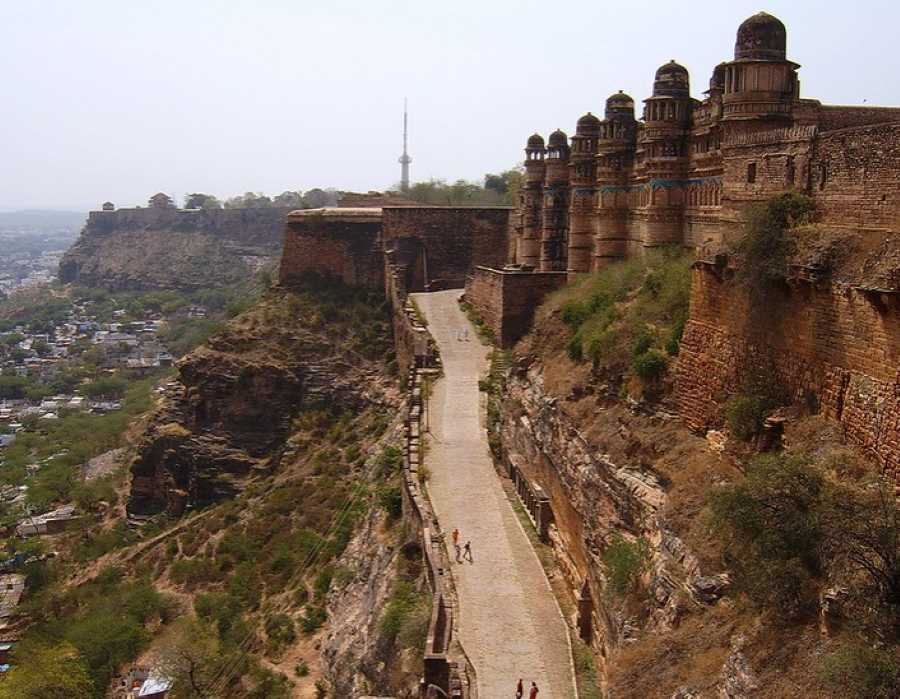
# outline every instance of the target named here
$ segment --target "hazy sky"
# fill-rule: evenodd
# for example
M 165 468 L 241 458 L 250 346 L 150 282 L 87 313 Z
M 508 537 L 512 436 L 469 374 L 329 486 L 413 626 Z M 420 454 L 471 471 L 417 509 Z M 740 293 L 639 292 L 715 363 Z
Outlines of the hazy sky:
M 0 208 L 45 207 L 88 209 L 109 198 L 121 206 L 141 204 L 158 189 L 180 197 L 188 191 L 206 191 L 224 197 L 250 190 L 274 193 L 317 186 L 366 191 L 387 188 L 399 179 L 402 98 L 409 97 L 412 178 L 480 179 L 485 172 L 506 169 L 519 161 L 527 135 L 560 127 L 571 134 L 578 116 L 589 110 L 602 115 L 605 97 L 622 88 L 639 101 L 649 95 L 655 68 L 673 57 L 690 69 L 693 95 L 701 98 L 715 64 L 732 56 L 735 31 L 742 19 L 764 8 L 788 25 L 788 56 L 801 64 L 802 95 L 833 103 L 900 104 L 900 55 L 897 36 L 900 8 L 896 0 L 831 3 L 820 0 L 699 2 L 502 0 L 380 1 L 302 0 L 106 0 L 0 0 Z

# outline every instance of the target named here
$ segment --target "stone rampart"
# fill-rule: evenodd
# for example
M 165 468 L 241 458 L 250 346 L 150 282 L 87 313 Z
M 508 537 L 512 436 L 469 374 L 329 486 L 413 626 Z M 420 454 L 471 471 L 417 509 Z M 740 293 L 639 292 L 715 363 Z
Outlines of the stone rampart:
M 293 211 L 288 215 L 279 276 L 280 283 L 290 285 L 310 273 L 336 277 L 349 285 L 380 289 L 384 287 L 384 266 L 380 240 L 383 210 L 377 208 L 345 209 L 334 208 Z
M 786 390 L 793 401 L 816 408 L 839 424 L 848 440 L 862 447 L 894 478 L 900 477 L 900 295 L 897 288 L 877 290 L 850 284 L 797 282 L 772 292 L 764 314 L 751 311 L 746 294 L 717 267 L 699 262 L 693 272 L 690 313 L 681 346 L 676 375 L 676 395 L 682 416 L 692 429 L 703 430 L 720 423 L 723 403 L 753 376 L 765 375 Z
M 816 199 L 817 219 L 825 223 L 853 229 L 876 229 L 900 231 L 900 124 L 883 124 L 838 130 L 821 134 L 813 143 L 813 155 L 810 168 L 810 193 Z
M 892 107 L 874 107 L 831 105 L 821 105 L 818 109 L 818 123 L 820 130 L 826 131 L 877 124 L 895 123 L 900 122 L 900 108 Z
M 464 287 L 467 276 L 476 265 L 501 266 L 506 262 L 509 224 L 511 209 L 507 207 L 384 207 L 383 212 L 383 240 L 386 251 L 395 251 L 406 268 L 408 290 L 412 292 Z
M 529 330 L 536 309 L 547 294 L 563 286 L 568 278 L 566 272 L 537 272 L 478 266 L 466 281 L 465 301 L 470 304 L 484 322 L 491 328 L 498 343 L 503 347 L 510 347 Z

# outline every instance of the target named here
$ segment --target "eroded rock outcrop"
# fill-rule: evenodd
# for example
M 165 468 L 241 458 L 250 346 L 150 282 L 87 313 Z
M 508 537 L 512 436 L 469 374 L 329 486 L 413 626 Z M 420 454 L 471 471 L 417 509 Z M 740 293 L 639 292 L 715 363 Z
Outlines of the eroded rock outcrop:
M 594 604 L 592 644 L 604 655 L 611 655 L 619 645 L 648 630 L 665 630 L 677 625 L 683 604 L 714 604 L 728 587 L 727 576 L 711 575 L 701 565 L 668 517 L 667 491 L 671 486 L 670 473 L 676 459 L 695 459 L 702 463 L 715 462 L 704 441 L 691 436 L 672 415 L 661 409 L 644 412 L 632 409 L 607 396 L 575 391 L 582 397 L 565 399 L 546 386 L 543 363 L 524 357 L 513 370 L 507 384 L 500 433 L 503 456 L 550 495 L 555 521 L 548 534 L 573 590 L 581 590 L 586 582 Z M 649 545 L 648 584 L 653 609 L 647 618 L 633 618 L 622 608 L 603 605 L 605 584 L 601 555 L 614 535 L 643 540 Z
M 186 507 L 208 503 L 233 493 L 252 472 L 275 469 L 289 445 L 284 444 L 292 419 L 304 410 L 326 409 L 333 414 L 359 411 L 368 405 L 400 400 L 386 371 L 385 358 L 390 356 L 390 332 L 386 313 L 377 299 L 366 304 L 351 295 L 338 306 L 327 287 L 324 291 L 273 291 L 248 312 L 232 321 L 225 330 L 179 362 L 177 378 L 170 383 L 137 448 L 131 468 L 133 481 L 128 510 L 134 514 L 149 514 L 164 510 L 177 515 Z M 320 313 L 326 304 L 331 319 L 326 321 Z

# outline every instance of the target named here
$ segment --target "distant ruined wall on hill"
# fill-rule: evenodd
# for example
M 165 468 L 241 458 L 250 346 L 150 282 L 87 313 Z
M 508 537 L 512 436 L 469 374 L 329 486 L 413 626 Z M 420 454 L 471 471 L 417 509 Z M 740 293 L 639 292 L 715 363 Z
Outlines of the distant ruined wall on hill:
M 761 375 L 782 386 L 794 402 L 814 406 L 840 425 L 847 439 L 865 449 L 893 478 L 900 478 L 900 295 L 897 288 L 878 292 L 854 284 L 798 282 L 772 293 L 763 318 L 749 310 L 746 293 L 739 286 L 724 279 L 713 265 L 697 264 L 693 272 L 690 313 L 677 362 L 676 397 L 684 420 L 694 430 L 704 430 L 719 424 L 727 397 L 742 390 L 748 379 Z
M 281 249 L 283 222 L 288 210 L 283 208 L 192 210 L 152 208 L 148 207 L 91 212 L 78 240 L 63 257 L 59 271 L 62 282 L 110 288 L 115 290 L 188 289 L 223 285 L 244 281 L 261 268 L 275 261 Z

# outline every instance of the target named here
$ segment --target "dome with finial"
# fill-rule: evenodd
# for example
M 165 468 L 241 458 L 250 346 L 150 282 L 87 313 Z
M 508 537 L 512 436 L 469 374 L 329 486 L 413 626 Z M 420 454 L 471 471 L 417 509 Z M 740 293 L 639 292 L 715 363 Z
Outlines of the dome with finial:
M 576 130 L 576 135 L 593 135 L 597 134 L 600 126 L 600 120 L 590 112 L 589 112 L 578 119 Z
M 555 147 L 566 147 L 568 144 L 568 137 L 560 128 L 551 133 L 548 140 L 548 146 L 552 148 Z
M 543 138 L 539 133 L 535 133 L 529 137 L 527 141 L 527 148 L 532 149 L 542 149 L 546 146 Z
M 634 110 L 635 106 L 633 98 L 621 90 L 613 94 L 606 100 L 605 116 L 606 120 L 626 118 L 634 119 Z
M 653 96 L 661 96 L 684 97 L 689 96 L 689 74 L 686 68 L 678 63 L 673 59 L 659 68 L 656 72 L 653 90 Z
M 735 46 L 735 60 L 768 60 L 781 61 L 786 60 L 786 29 L 784 24 L 777 18 L 765 12 L 760 12 L 745 20 L 738 28 Z

